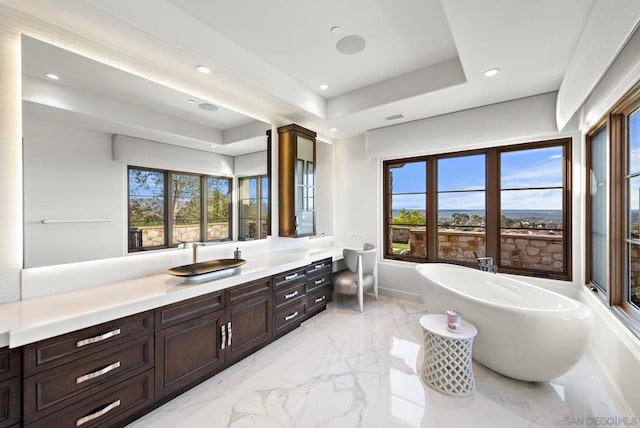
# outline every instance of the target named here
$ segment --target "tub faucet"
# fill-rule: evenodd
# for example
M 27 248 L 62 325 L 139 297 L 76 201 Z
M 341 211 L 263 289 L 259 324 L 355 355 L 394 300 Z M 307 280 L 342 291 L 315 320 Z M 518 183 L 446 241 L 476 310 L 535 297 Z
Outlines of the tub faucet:
M 478 263 L 478 266 L 481 271 L 493 273 L 495 274 L 498 270 L 498 266 L 493 264 L 493 258 L 491 257 L 477 257 L 477 255 L 476 254 L 476 259 Z

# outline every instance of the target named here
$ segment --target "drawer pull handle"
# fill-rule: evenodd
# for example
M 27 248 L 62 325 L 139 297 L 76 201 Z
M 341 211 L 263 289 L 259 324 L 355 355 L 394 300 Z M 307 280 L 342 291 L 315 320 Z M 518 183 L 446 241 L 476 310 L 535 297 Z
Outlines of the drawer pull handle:
M 77 341 L 76 346 L 78 348 L 91 344 L 99 342 L 121 334 L 121 330 L 119 328 L 108 332 L 101 335 Z
M 226 346 L 226 325 L 223 324 L 221 327 L 221 350 L 224 350 Z
M 293 292 L 285 295 L 284 297 L 285 299 L 289 299 L 294 297 L 298 295 L 299 294 L 299 290 L 298 292 L 297 290 Z
M 84 424 L 100 417 L 104 415 L 110 411 L 120 406 L 121 402 L 120 400 L 117 400 L 98 411 L 89 415 L 80 418 L 76 420 L 76 426 L 80 426 Z
M 317 270 L 322 268 L 326 265 L 322 264 L 318 264 L 320 265 L 315 265 L 314 270 Z
M 284 320 L 287 321 L 288 321 L 296 317 L 299 313 L 297 311 L 293 313 L 284 317 Z
M 94 372 L 83 375 L 76 378 L 76 384 L 80 384 L 84 382 L 101 376 L 106 374 L 115 369 L 119 368 L 121 365 L 120 360 L 114 363 L 105 367 Z
M 293 273 L 295 274 L 287 275 L 286 275 L 284 279 L 286 280 L 290 280 L 298 277 L 299 275 L 299 273 Z
M 322 283 L 326 280 L 324 278 L 314 281 L 314 285 L 317 285 Z
M 230 347 L 232 343 L 232 327 L 231 322 L 228 322 L 228 341 L 227 346 L 229 346 Z
M 326 298 L 326 296 L 322 296 L 317 298 L 313 301 L 316 303 L 318 303 L 324 301 Z

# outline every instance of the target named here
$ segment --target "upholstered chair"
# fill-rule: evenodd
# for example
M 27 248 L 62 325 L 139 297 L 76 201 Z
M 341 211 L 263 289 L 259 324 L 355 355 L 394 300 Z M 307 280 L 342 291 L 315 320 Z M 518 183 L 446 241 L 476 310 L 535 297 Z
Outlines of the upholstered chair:
M 340 294 L 357 295 L 360 312 L 363 312 L 363 308 L 364 292 L 374 291 L 376 301 L 378 297 L 377 262 L 377 249 L 372 244 L 365 244 L 364 250 L 350 249 L 343 249 L 343 258 L 347 269 L 336 273 L 334 276 L 334 291 Z

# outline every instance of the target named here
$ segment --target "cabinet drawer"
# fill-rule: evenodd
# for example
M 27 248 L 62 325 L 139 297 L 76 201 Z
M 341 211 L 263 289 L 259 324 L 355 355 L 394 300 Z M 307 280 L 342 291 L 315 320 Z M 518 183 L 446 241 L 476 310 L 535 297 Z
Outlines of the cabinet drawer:
M 41 419 L 30 425 L 24 425 L 30 427 L 53 427 L 60 428 L 106 426 L 113 426 L 148 406 L 153 402 L 154 381 L 153 370 L 149 370 L 91 396 L 66 408 L 59 412 L 53 414 L 49 417 Z
M 10 378 L 21 375 L 21 353 L 19 348 L 13 349 L 6 348 L 2 348 L 0 351 L 0 382 Z
M 275 308 L 278 309 L 295 301 L 299 301 L 305 297 L 305 284 L 304 283 L 296 285 L 281 290 L 275 293 Z
M 0 428 L 8 427 L 19 422 L 21 415 L 21 387 L 22 383 L 20 377 L 14 377 L 14 378 L 1 382 L 0 383 Z
M 218 310 L 224 308 L 225 304 L 225 300 L 224 291 L 219 291 L 172 304 L 156 309 L 155 314 L 156 330 L 171 326 Z
M 58 410 L 63 409 L 73 402 L 87 398 L 119 381 L 125 377 L 140 373 L 153 367 L 153 336 L 149 335 L 111 349 L 109 355 L 99 354 L 94 354 L 84 358 L 27 378 L 24 382 L 24 419 L 27 423 L 40 418 Z
M 327 273 L 331 273 L 332 269 L 332 258 L 327 258 L 311 263 L 306 269 L 306 275 L 308 276 L 323 275 Z
M 285 332 L 298 326 L 305 318 L 305 303 L 304 299 L 300 304 L 277 312 L 274 318 L 275 333 L 278 334 Z
M 278 289 L 279 288 L 296 283 L 298 283 L 305 280 L 305 267 L 292 270 L 274 276 L 274 288 Z
M 234 304 L 253 298 L 261 294 L 262 293 L 271 292 L 271 287 L 269 278 L 264 278 L 234 287 L 229 290 L 229 303 Z
M 318 312 L 326 307 L 327 303 L 331 301 L 332 291 L 330 286 L 325 286 L 317 290 L 308 296 L 307 301 L 307 314 Z
M 307 280 L 306 285 L 307 283 L 306 291 L 308 294 L 320 288 L 331 284 L 331 273 L 320 276 L 311 278 Z
M 25 346 L 24 351 L 24 376 L 30 376 L 34 374 L 83 357 L 99 351 L 108 350 L 115 346 L 125 342 L 135 335 L 145 335 L 153 332 L 153 312 L 149 311 L 66 334 Z

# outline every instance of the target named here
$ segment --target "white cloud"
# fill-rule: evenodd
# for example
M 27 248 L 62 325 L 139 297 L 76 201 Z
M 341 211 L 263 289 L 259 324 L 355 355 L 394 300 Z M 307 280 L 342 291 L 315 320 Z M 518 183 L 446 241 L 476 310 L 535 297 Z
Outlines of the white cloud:
M 561 175 L 562 167 L 562 163 L 560 159 L 555 159 L 552 161 L 529 165 L 525 168 L 518 170 L 502 176 L 501 181 L 501 187 L 506 188 L 513 187 L 517 188 L 536 187 L 557 187 L 562 186 L 562 179 Z
M 501 194 L 501 209 L 506 210 L 562 210 L 562 191 L 558 189 L 552 190 L 537 190 L 515 191 L 503 191 Z

